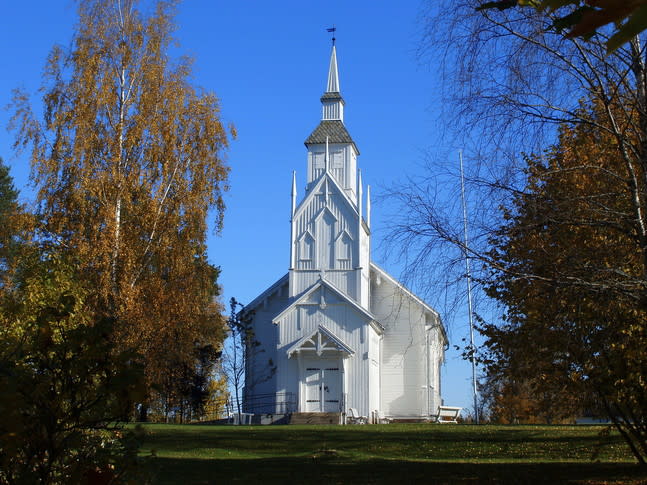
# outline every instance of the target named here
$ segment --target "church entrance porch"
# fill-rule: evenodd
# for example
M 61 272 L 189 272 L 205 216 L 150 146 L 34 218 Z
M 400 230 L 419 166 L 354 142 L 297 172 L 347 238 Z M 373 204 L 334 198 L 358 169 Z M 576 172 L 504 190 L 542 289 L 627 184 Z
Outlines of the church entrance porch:
M 344 411 L 344 395 L 345 391 L 344 364 L 345 358 L 355 353 L 328 329 L 320 325 L 310 334 L 305 336 L 295 343 L 287 352 L 288 356 L 298 361 L 298 371 L 295 376 L 298 380 L 298 412 L 303 413 L 339 413 Z

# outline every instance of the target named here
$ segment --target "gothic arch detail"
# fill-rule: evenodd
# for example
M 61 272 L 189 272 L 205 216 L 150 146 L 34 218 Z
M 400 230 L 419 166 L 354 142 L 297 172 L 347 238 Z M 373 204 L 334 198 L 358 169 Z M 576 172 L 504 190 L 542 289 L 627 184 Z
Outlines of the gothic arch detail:
M 325 208 L 316 219 L 316 234 L 318 243 L 317 254 L 317 268 L 322 269 L 333 269 L 335 266 L 334 252 L 335 230 L 337 219 L 329 209 Z
M 315 269 L 315 240 L 308 230 L 299 238 L 297 243 L 298 259 L 298 265 L 299 269 Z
M 343 269 L 347 270 L 352 269 L 353 251 L 353 242 L 352 238 L 346 230 L 343 230 L 338 236 L 335 243 L 336 267 L 339 269 Z

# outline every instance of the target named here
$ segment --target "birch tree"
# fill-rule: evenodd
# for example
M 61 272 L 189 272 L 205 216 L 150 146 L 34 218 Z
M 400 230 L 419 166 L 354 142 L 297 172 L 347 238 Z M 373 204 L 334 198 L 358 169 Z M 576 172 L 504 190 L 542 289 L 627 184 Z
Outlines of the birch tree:
M 608 54 L 607 43 L 614 30 L 601 28 L 590 39 L 568 38 L 554 28 L 555 16 L 532 9 L 477 10 L 483 2 L 467 0 L 458 2 L 430 2 L 424 18 L 426 32 L 422 52 L 440 64 L 449 87 L 445 92 L 445 119 L 456 145 L 465 147 L 468 197 L 479 202 L 470 209 L 470 244 L 464 243 L 462 219 L 448 188 L 437 180 L 448 166 L 434 161 L 432 169 L 391 192 L 402 204 L 401 217 L 395 222 L 393 237 L 403 247 L 413 272 L 424 278 L 436 273 L 437 281 L 461 281 L 465 253 L 480 264 L 472 264 L 477 280 L 495 289 L 489 293 L 502 303 L 503 330 L 509 320 L 529 322 L 531 304 L 536 314 L 559 315 L 564 337 L 580 336 L 579 355 L 565 353 L 564 371 L 568 377 L 593 385 L 592 377 L 603 379 L 594 384 L 599 398 L 607 403 L 607 413 L 625 437 L 638 461 L 645 463 L 645 430 L 630 423 L 644 423 L 644 389 L 627 401 L 619 395 L 630 396 L 645 379 L 644 352 L 633 344 L 644 342 L 647 271 L 647 77 L 644 39 L 638 35 Z M 543 226 L 524 225 L 539 242 L 545 237 L 547 246 L 516 248 L 519 264 L 510 264 L 496 237 L 520 214 L 518 201 L 542 188 L 527 177 L 537 167 L 530 162 L 552 146 L 567 146 L 564 130 L 575 130 L 582 149 L 570 165 L 554 162 L 552 178 L 562 181 L 561 194 L 581 194 L 589 206 L 585 214 L 578 203 L 554 205 L 555 199 L 548 196 L 542 208 L 527 206 L 540 215 L 551 210 L 565 235 L 576 225 L 584 235 L 586 225 L 596 228 L 595 238 L 550 237 Z M 549 339 L 551 325 L 532 325 L 538 333 L 503 342 L 490 331 L 489 350 L 505 344 L 509 350 L 516 344 L 541 362 L 543 338 Z M 589 365 L 600 353 L 605 335 L 616 340 L 606 374 L 593 373 Z M 498 290 L 500 281 L 514 281 L 514 296 L 524 300 L 523 310 Z M 541 288 L 562 289 L 549 300 Z M 553 342 L 567 350 L 567 343 L 556 338 Z M 579 193 L 582 184 L 589 184 L 590 192 Z M 609 257 L 615 253 L 632 256 L 628 259 Z M 585 302 L 589 310 L 569 313 L 574 308 L 582 308 Z M 527 367 L 528 372 L 537 372 L 542 366 Z M 453 187 L 460 187 L 458 179 L 449 179 Z M 559 261 L 555 254 L 567 254 Z M 573 177 L 574 171 L 587 176 Z M 556 355 L 546 351 L 546 359 Z M 590 339 L 600 339 L 599 346 Z
M 144 358 L 149 383 L 159 382 L 165 370 L 165 361 L 191 361 L 196 343 L 219 345 L 224 332 L 220 305 L 215 302 L 215 269 L 207 262 L 206 247 L 207 216 L 213 214 L 216 231 L 222 227 L 224 210 L 223 193 L 227 189 L 229 169 L 224 154 L 235 131 L 221 122 L 219 98 L 190 84 L 191 58 L 172 59 L 168 51 L 173 41 L 175 1 L 158 1 L 151 16 L 145 16 L 137 9 L 137 0 L 85 0 L 78 3 L 78 25 L 69 50 L 56 45 L 48 56 L 42 84 L 43 119 L 37 119 L 24 92 L 15 92 L 12 126 L 16 134 L 16 149 L 31 149 L 32 178 L 38 190 L 42 235 L 73 255 L 83 276 L 98 291 L 88 306 L 108 312 L 117 319 L 113 341 L 122 345 L 139 347 Z

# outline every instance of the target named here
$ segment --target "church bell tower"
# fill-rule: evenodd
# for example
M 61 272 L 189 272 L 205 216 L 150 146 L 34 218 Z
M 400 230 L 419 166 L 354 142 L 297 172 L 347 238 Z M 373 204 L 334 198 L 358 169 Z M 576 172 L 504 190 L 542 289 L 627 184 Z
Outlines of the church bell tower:
M 293 173 L 292 190 L 290 281 L 290 296 L 298 295 L 320 278 L 324 279 L 364 307 L 368 307 L 369 290 L 370 238 L 370 201 L 368 188 L 365 206 L 361 175 L 357 168 L 358 148 L 344 125 L 344 113 L 345 103 L 341 95 L 336 47 L 333 42 L 325 91 L 321 97 L 322 115 L 318 125 L 305 141 L 307 152 L 307 178 L 304 198 L 297 207 L 296 177 Z

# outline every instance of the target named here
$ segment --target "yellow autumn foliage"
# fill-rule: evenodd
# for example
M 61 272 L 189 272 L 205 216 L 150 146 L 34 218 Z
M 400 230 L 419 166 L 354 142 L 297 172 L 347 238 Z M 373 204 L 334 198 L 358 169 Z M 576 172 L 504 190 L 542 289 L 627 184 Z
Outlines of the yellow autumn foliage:
M 169 362 L 192 366 L 196 345 L 220 346 L 224 335 L 221 305 L 217 301 L 217 270 L 208 263 L 206 251 L 207 216 L 213 215 L 216 230 L 222 228 L 224 209 L 223 192 L 228 188 L 229 167 L 224 155 L 234 131 L 225 127 L 220 118 L 220 105 L 216 96 L 191 85 L 191 59 L 172 60 L 169 52 L 173 39 L 175 2 L 158 1 L 151 16 L 141 15 L 136 0 L 89 0 L 78 3 L 79 22 L 70 48 L 53 47 L 43 74 L 43 120 L 37 120 L 25 93 L 16 92 L 12 125 L 16 133 L 16 147 L 30 147 L 32 175 L 37 182 L 42 238 L 58 246 L 77 262 L 79 276 L 94 290 L 86 305 L 117 318 L 113 339 L 118 348 L 138 347 L 143 357 L 149 386 L 163 381 Z

